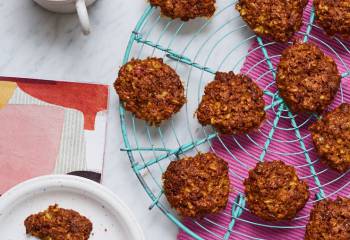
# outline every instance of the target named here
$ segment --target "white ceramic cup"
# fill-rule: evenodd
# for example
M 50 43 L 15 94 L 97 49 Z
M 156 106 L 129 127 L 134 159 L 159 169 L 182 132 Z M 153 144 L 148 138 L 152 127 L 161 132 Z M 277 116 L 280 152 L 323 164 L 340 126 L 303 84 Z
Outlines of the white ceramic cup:
M 77 12 L 84 34 L 89 34 L 90 32 L 90 25 L 87 7 L 94 3 L 97 0 L 33 0 L 41 6 L 52 12 L 65 13 L 72 13 Z

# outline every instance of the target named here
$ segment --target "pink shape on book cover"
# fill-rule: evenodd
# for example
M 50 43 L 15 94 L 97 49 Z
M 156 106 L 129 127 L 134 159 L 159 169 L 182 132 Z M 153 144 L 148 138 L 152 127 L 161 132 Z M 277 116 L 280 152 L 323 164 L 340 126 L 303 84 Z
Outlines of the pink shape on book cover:
M 0 110 L 0 194 L 19 183 L 34 177 L 53 173 L 59 150 L 64 119 L 64 110 L 58 107 L 31 105 L 7 105 Z

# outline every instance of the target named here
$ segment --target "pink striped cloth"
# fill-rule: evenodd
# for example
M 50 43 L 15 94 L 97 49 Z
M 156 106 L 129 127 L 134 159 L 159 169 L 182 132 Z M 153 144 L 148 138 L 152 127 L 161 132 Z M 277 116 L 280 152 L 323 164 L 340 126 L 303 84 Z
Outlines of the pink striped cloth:
M 278 123 L 271 142 L 266 153 L 265 160 L 272 160 L 279 159 L 296 166 L 299 176 L 308 182 L 310 189 L 311 197 L 305 208 L 299 213 L 296 219 L 286 222 L 271 223 L 262 221 L 258 219 L 246 210 L 235 222 L 230 239 L 275 239 L 294 240 L 303 239 L 304 233 L 310 210 L 315 200 L 315 196 L 319 191 L 314 180 L 297 136 L 287 112 L 283 112 Z M 234 201 L 238 194 L 243 192 L 242 181 L 247 175 L 249 169 L 254 167 L 263 151 L 265 143 L 271 131 L 278 107 L 268 110 L 268 119 L 259 131 L 248 136 L 221 136 L 212 142 L 213 150 L 220 156 L 229 162 L 231 173 L 231 181 L 233 189 L 227 208 L 224 213 L 194 222 L 190 219 L 185 219 L 184 224 L 190 229 L 204 239 L 223 239 L 232 220 L 231 213 Z M 333 198 L 338 195 L 349 196 L 350 184 L 350 174 L 340 174 L 328 169 L 320 162 L 315 154 L 307 127 L 316 119 L 307 115 L 295 116 L 295 124 L 299 127 L 301 137 L 305 143 L 305 147 L 310 158 L 314 164 L 317 175 L 327 197 Z M 246 59 L 241 71 L 257 81 L 261 87 L 272 92 L 276 91 L 272 75 L 269 69 L 258 43 L 254 41 L 250 49 L 251 53 Z M 350 64 L 349 42 L 342 43 L 323 34 L 322 30 L 316 26 L 312 29 L 309 41 L 316 43 L 327 55 L 333 56 L 341 73 L 349 72 L 347 68 Z M 330 108 L 337 106 L 342 102 L 350 102 L 350 78 L 342 78 L 342 90 L 338 92 L 336 99 Z M 278 63 L 280 54 L 286 46 L 285 44 L 274 44 L 265 47 L 275 68 Z M 310 1 L 304 14 L 304 21 L 306 24 L 309 20 L 312 2 Z M 177 238 L 183 240 L 192 239 L 181 229 Z M 295 37 L 303 39 L 306 29 L 305 25 Z M 273 98 L 266 96 L 266 103 L 271 103 Z M 270 226 L 287 227 L 284 229 L 279 229 Z

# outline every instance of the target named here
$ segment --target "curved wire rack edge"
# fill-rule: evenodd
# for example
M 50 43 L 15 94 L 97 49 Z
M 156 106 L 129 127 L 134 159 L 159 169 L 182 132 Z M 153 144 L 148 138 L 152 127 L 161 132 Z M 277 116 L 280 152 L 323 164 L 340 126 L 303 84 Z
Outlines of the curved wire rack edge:
M 131 146 L 128 139 L 126 126 L 125 115 L 125 110 L 122 104 L 120 104 L 119 109 L 121 125 L 122 134 L 125 147 L 127 150 L 127 154 L 131 163 L 132 168 L 140 182 L 144 188 L 147 194 L 155 204 L 168 218 L 189 235 L 195 239 L 200 240 L 204 240 L 201 238 L 183 224 L 160 204 L 157 203 L 158 198 L 152 192 L 143 179 L 139 171 L 135 168 L 137 164 L 134 158 L 133 154 L 131 150 Z M 142 16 L 139 20 L 130 37 L 124 56 L 123 60 L 123 64 L 127 63 L 129 58 L 132 47 L 136 41 L 137 33 L 140 29 L 147 18 L 151 13 L 153 7 L 149 6 L 145 11 Z

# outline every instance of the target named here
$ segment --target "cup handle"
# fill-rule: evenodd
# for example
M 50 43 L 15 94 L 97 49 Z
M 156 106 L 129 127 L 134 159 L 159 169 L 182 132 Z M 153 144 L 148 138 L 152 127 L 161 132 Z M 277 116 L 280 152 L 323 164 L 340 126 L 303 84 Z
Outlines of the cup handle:
M 76 0 L 76 6 L 77 12 L 82 28 L 84 34 L 86 35 L 90 33 L 90 23 L 87 8 L 85 2 L 85 0 Z

